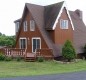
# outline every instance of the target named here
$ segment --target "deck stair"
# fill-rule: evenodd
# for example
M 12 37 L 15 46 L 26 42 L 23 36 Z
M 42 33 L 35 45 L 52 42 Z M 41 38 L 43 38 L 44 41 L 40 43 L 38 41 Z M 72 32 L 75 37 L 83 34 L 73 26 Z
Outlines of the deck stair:
M 32 62 L 36 61 L 36 54 L 32 53 L 26 53 L 25 57 L 25 61 L 28 62 Z

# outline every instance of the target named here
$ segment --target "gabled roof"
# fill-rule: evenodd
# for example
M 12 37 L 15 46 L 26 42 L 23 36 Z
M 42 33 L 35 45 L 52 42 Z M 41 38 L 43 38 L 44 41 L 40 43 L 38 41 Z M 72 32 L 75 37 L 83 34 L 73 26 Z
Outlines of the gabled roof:
M 37 25 L 41 34 L 46 42 L 46 43 L 50 49 L 51 47 L 52 49 L 52 43 L 51 45 L 52 41 L 50 38 L 48 33 L 44 27 L 45 26 L 44 23 L 44 6 L 41 6 L 32 4 L 26 3 L 26 6 L 31 14 Z
M 52 5 L 46 6 L 45 7 L 45 26 L 47 30 L 54 30 L 56 28 L 56 24 L 58 23 L 59 16 L 60 17 L 63 10 L 65 8 L 70 21 L 72 26 L 73 31 L 74 30 L 74 26 L 72 21 L 68 10 L 65 2 L 63 1 L 64 2 L 60 2 Z
M 62 6 L 64 2 L 65 1 L 54 4 L 46 6 L 45 7 L 44 13 L 45 21 L 45 28 L 50 29 L 52 29 L 53 26 L 57 17 L 58 16 Z

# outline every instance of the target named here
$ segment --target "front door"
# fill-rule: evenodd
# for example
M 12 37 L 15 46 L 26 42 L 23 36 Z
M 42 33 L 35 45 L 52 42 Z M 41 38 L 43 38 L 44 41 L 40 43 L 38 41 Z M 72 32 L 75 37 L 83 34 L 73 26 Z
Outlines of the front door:
M 41 39 L 39 38 L 32 38 L 32 50 L 33 54 L 36 50 L 36 49 L 40 49 L 41 47 Z

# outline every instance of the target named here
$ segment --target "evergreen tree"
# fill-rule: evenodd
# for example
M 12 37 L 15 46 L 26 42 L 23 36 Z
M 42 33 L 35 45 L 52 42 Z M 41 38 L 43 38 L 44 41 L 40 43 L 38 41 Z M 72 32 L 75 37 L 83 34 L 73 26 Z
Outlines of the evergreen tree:
M 72 45 L 71 41 L 67 40 L 64 45 L 62 49 L 62 56 L 69 61 L 71 61 L 71 60 L 76 58 L 76 53 L 74 47 Z

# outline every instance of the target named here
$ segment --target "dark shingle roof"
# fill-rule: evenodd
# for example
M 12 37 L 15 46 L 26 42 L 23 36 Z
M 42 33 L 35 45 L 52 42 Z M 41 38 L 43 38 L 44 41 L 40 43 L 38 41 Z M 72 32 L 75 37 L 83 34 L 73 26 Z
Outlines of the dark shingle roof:
M 58 15 L 64 2 L 65 1 L 54 4 L 46 6 L 45 7 L 44 13 L 45 21 L 45 28 L 49 29 L 53 29 L 52 28 Z

